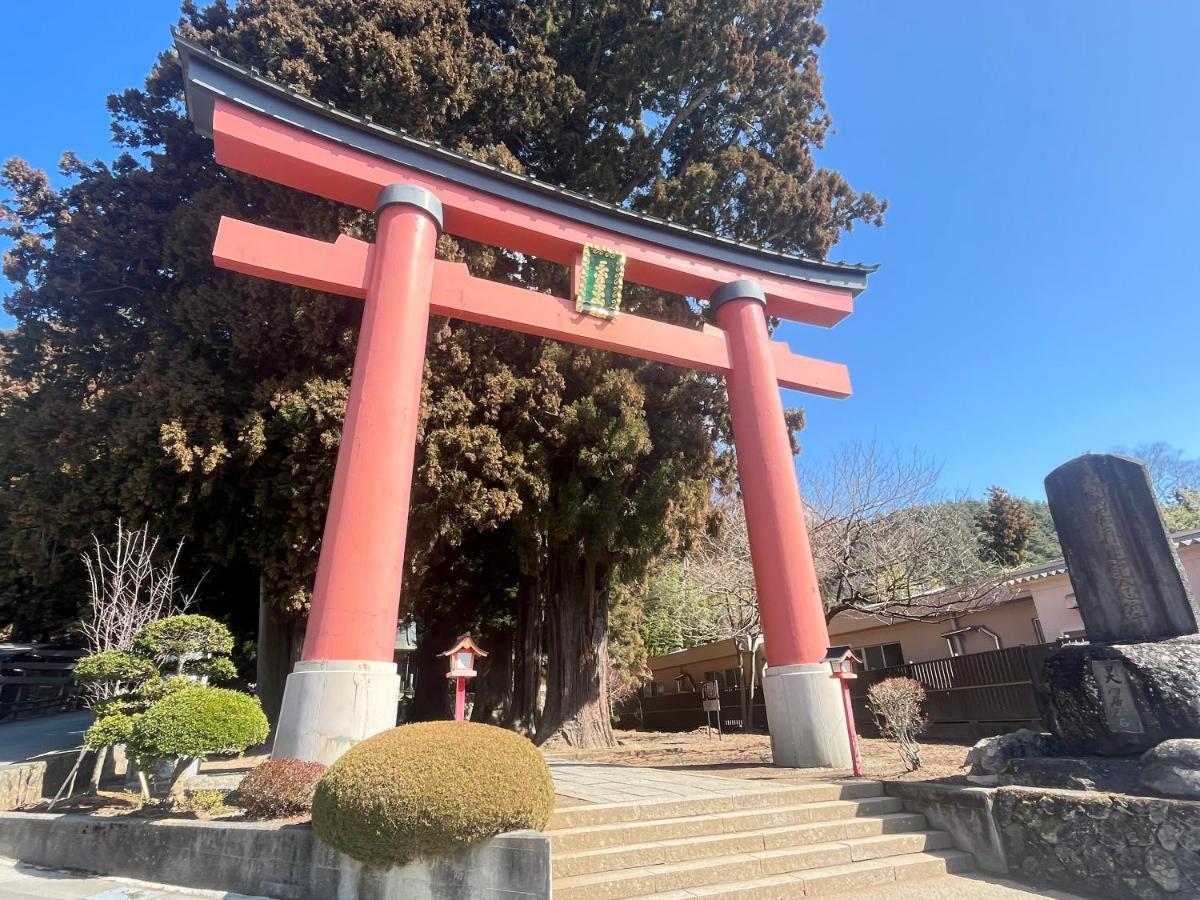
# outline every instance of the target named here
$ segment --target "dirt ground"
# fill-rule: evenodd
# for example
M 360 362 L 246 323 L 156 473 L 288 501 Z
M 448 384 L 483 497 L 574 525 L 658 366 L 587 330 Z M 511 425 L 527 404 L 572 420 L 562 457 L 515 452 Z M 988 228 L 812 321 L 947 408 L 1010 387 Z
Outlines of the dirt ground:
M 692 732 L 615 731 L 619 747 L 600 750 L 576 750 L 563 745 L 543 747 L 547 754 L 572 759 L 698 772 L 729 777 L 801 783 L 821 781 L 852 776 L 850 770 L 776 768 L 771 763 L 770 740 L 768 734 L 727 734 L 719 739 L 702 728 Z M 915 772 L 907 772 L 894 745 L 880 739 L 862 738 L 859 743 L 865 776 L 878 779 L 921 781 L 952 779 L 961 780 L 968 770 L 961 765 L 970 745 L 932 742 L 922 744 L 923 765 Z

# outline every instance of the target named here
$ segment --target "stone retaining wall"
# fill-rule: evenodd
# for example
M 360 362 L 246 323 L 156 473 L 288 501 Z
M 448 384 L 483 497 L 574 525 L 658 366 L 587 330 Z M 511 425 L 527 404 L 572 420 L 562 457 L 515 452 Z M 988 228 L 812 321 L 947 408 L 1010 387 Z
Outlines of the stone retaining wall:
M 1200 898 L 1200 803 L 1102 792 L 1020 787 L 985 788 L 920 782 L 886 782 L 886 794 L 901 798 L 907 811 L 922 812 L 933 827 L 949 832 L 957 848 L 972 853 L 981 869 L 996 874 L 1007 874 L 1035 885 L 1061 888 L 1078 895 L 1127 900 L 1179 900 Z
M 1094 792 L 1032 789 L 1009 787 L 997 789 L 993 810 L 1011 871 L 1025 880 L 1098 896 L 1148 900 L 1200 897 L 1200 803 Z
M 368 868 L 321 843 L 308 825 L 172 820 L 152 821 L 112 817 L 0 812 L 0 855 L 47 867 L 66 868 L 190 887 L 291 900 L 329 900 L 340 897 L 374 900 L 402 897 L 417 900 L 549 900 L 552 893 L 549 838 L 536 831 L 512 832 L 484 841 L 459 854 L 388 869 Z
M 46 754 L 35 760 L 0 767 L 0 811 L 14 810 L 37 803 L 45 797 L 54 795 L 69 775 L 78 755 L 78 750 L 65 750 Z M 81 765 L 78 777 L 80 783 L 85 785 L 94 765 L 94 751 L 89 751 Z

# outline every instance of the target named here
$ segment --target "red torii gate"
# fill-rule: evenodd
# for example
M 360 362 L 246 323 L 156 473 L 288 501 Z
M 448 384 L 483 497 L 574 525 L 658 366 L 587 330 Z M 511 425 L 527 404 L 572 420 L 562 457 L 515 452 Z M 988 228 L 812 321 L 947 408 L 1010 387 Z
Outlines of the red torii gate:
M 394 725 L 398 683 L 393 658 L 428 317 L 442 315 L 725 375 L 769 667 L 764 685 L 776 765 L 848 767 L 842 704 L 823 660 L 828 640 L 778 388 L 782 386 L 836 398 L 851 393 L 845 366 L 793 354 L 767 334 L 767 314 L 829 327 L 847 316 L 873 267 L 837 264 L 768 251 L 656 220 L 484 164 L 363 120 L 294 93 L 176 35 L 190 116 L 199 132 L 212 137 L 219 164 L 378 213 L 374 245 L 342 235 L 332 244 L 223 217 L 213 250 L 217 266 L 365 300 L 365 307 L 302 659 L 287 680 L 273 755 L 330 762 L 357 741 Z M 586 247 L 623 255 L 624 280 L 709 301 L 716 324 L 696 330 L 631 315 L 603 319 L 577 311 L 575 302 L 470 276 L 465 265 L 434 259 L 435 240 L 441 231 L 576 267 Z

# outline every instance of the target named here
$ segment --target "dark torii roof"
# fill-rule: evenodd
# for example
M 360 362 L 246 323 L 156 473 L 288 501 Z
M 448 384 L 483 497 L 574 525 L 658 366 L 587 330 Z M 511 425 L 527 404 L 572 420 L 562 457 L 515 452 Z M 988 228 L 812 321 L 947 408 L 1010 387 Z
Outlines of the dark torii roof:
M 879 266 L 831 262 L 763 248 L 649 216 L 489 164 L 351 114 L 301 94 L 222 57 L 215 49 L 206 49 L 174 31 L 175 44 L 181 62 L 188 114 L 198 132 L 211 137 L 214 103 L 219 98 L 350 147 L 474 189 L 664 247 L 787 278 L 851 290 L 856 294 L 867 287 L 867 277 Z

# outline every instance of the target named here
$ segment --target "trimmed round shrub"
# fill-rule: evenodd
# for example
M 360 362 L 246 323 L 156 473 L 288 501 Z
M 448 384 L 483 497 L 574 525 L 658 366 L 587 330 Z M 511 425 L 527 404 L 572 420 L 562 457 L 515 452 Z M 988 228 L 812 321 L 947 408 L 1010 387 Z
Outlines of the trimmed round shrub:
M 134 640 L 135 650 L 162 663 L 170 660 L 185 661 L 211 654 L 226 655 L 233 651 L 233 636 L 225 625 L 211 618 L 201 615 L 185 614 L 160 619 L 147 625 L 138 632 Z
M 287 758 L 267 761 L 257 766 L 244 778 L 239 787 L 239 803 L 249 816 L 260 819 L 268 819 L 299 815 L 307 812 L 311 809 L 316 786 L 327 767 L 322 763 Z
M 238 673 L 235 665 L 231 659 L 222 655 L 196 661 L 187 667 L 189 674 L 206 677 L 212 682 L 222 683 L 236 680 Z
M 134 726 L 139 716 L 116 712 L 97 719 L 87 730 L 84 736 L 84 744 L 88 747 L 94 749 L 128 743 Z
M 353 747 L 330 767 L 318 784 L 312 808 L 313 829 L 323 841 L 358 860 L 380 866 L 401 865 L 415 858 L 443 855 L 505 831 L 521 829 L 545 829 L 553 807 L 554 787 L 547 764 L 530 741 L 514 732 L 484 724 L 441 721 L 406 725 L 376 735 Z
M 92 685 L 110 683 L 123 683 L 136 684 L 157 675 L 157 670 L 151 660 L 120 650 L 106 650 L 84 657 L 78 661 L 72 671 L 73 679 L 80 685 Z
M 202 758 L 211 754 L 244 751 L 247 747 L 264 742 L 270 729 L 259 700 L 249 695 L 231 690 L 205 686 L 192 686 L 171 692 L 151 705 L 135 724 L 127 744 L 132 757 L 143 760 L 176 757 Z

